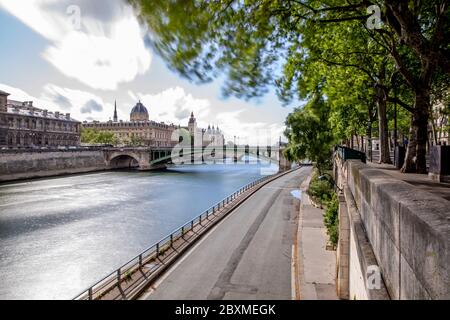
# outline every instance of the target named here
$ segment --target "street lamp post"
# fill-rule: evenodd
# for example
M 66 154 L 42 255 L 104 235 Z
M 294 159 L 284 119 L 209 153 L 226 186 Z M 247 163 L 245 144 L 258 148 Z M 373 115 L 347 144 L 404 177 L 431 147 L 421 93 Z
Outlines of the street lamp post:
M 203 144 L 204 138 L 204 134 L 206 130 L 207 129 L 203 129 L 201 130 L 202 134 L 201 144 L 202 152 L 202 165 L 204 162 L 204 142 Z

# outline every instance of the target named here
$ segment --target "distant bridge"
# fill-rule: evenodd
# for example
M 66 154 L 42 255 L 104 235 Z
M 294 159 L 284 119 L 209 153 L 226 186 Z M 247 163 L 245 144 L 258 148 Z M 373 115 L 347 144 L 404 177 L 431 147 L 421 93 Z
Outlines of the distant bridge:
M 174 164 L 190 164 L 213 163 L 223 163 L 232 158 L 233 162 L 243 161 L 247 163 L 251 162 L 250 157 L 253 157 L 257 162 L 264 161 L 273 163 L 278 162 L 281 170 L 287 169 L 291 167 L 291 163 L 284 157 L 282 148 L 270 146 L 206 146 L 202 147 L 188 146 L 180 147 L 139 147 L 107 148 L 103 149 L 106 163 L 111 168 L 136 168 L 140 170 L 152 170 L 165 168 Z

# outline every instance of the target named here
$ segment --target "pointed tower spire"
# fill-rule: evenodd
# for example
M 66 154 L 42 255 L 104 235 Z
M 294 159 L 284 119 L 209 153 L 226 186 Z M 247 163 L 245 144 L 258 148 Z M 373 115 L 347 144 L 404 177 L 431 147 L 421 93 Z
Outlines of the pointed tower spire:
M 114 112 L 113 121 L 116 122 L 118 121 L 117 112 L 116 99 L 115 101 L 114 108 Z

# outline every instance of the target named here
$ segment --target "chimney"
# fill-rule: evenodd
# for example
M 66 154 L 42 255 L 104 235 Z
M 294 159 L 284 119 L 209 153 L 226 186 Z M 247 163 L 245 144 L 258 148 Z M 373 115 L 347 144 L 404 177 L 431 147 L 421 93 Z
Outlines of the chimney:
M 55 111 L 55 118 L 59 118 L 59 112 L 57 111 Z
M 0 112 L 7 112 L 7 98 L 9 94 L 10 93 L 5 92 L 0 90 Z
M 49 110 L 45 109 L 43 111 L 43 117 L 47 117 L 48 113 L 48 111 Z
M 33 101 L 29 101 L 28 104 L 31 108 L 33 105 Z
M 69 120 L 70 120 L 70 113 L 66 113 L 66 119 Z

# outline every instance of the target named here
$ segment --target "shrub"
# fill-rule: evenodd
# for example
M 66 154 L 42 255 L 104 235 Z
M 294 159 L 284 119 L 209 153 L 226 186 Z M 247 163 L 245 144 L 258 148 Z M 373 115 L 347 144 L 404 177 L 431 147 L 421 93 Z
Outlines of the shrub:
M 308 193 L 313 200 L 322 206 L 323 204 L 326 208 L 324 216 L 324 224 L 327 229 L 327 233 L 330 241 L 333 246 L 336 246 L 338 241 L 338 229 L 339 225 L 338 216 L 338 208 L 339 206 L 338 199 L 333 187 L 333 182 L 326 180 L 319 180 L 319 175 L 318 170 L 315 170 L 312 176 L 308 191 Z
M 337 245 L 339 234 L 339 221 L 338 214 L 339 204 L 338 199 L 336 193 L 333 193 L 332 197 L 330 201 L 328 201 L 327 206 L 324 217 L 324 223 L 327 229 L 327 233 L 329 237 L 330 242 L 335 246 Z
M 318 179 L 319 175 L 318 176 L 317 170 L 313 175 L 309 186 L 308 193 L 313 199 L 315 202 L 319 202 L 322 205 L 326 205 L 327 202 L 330 201 L 334 192 L 333 188 L 333 184 L 329 182 L 331 181 L 325 180 L 320 180 Z

